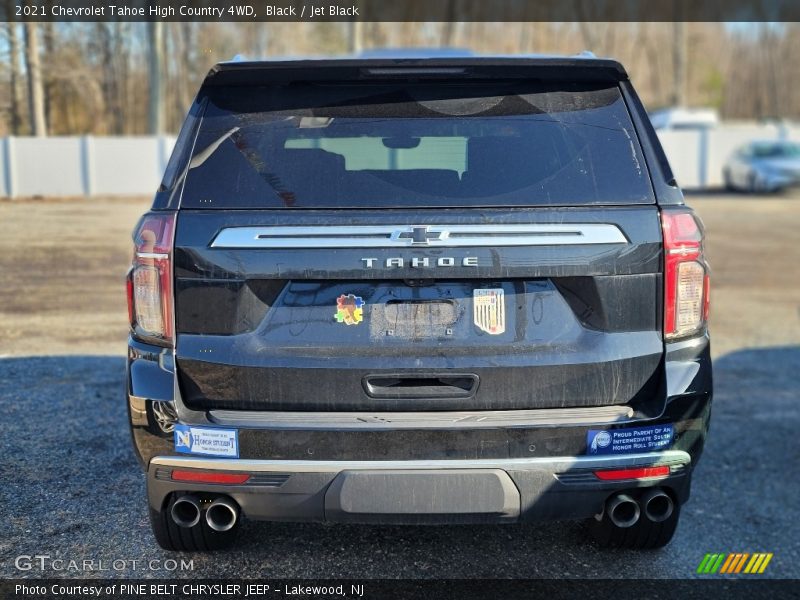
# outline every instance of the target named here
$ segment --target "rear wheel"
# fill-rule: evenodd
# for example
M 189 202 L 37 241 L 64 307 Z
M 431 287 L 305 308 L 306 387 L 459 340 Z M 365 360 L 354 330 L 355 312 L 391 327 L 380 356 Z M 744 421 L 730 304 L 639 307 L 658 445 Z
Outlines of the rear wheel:
M 205 509 L 201 513 L 199 521 L 191 527 L 183 527 L 176 524 L 171 515 L 172 508 L 177 498 L 174 494 L 166 500 L 161 511 L 149 509 L 151 525 L 154 536 L 160 547 L 168 551 L 204 552 L 222 550 L 232 546 L 237 536 L 239 525 L 238 521 L 229 531 L 214 531 L 207 523 L 205 517 Z
M 614 525 L 605 512 L 601 520 L 591 519 L 588 524 L 589 532 L 591 536 L 598 545 L 605 548 L 640 549 L 654 549 L 663 547 L 670 542 L 676 530 L 679 518 L 680 508 L 676 503 L 671 515 L 667 518 L 659 522 L 650 521 L 643 513 L 634 525 L 624 528 Z
M 761 191 L 761 187 L 760 182 L 757 176 L 754 173 L 748 176 L 748 191 L 751 193 L 757 193 Z
M 736 187 L 734 186 L 730 171 L 726 168 L 723 172 L 723 177 L 724 187 L 727 191 L 731 192 L 736 191 Z

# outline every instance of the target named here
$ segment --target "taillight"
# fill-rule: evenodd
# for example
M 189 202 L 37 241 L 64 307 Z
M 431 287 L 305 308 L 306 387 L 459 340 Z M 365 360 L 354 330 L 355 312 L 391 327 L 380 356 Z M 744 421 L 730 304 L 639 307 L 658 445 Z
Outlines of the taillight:
M 173 336 L 171 261 L 175 214 L 147 213 L 141 220 L 134 233 L 134 256 L 131 270 L 127 276 L 129 315 L 131 325 L 138 334 L 158 339 L 167 344 L 172 344 Z
M 665 255 L 664 306 L 664 335 L 667 340 L 686 336 L 700 331 L 705 327 L 708 316 L 709 286 L 709 277 L 703 251 L 703 232 L 693 213 L 684 209 L 674 210 L 665 208 L 661 215 Z

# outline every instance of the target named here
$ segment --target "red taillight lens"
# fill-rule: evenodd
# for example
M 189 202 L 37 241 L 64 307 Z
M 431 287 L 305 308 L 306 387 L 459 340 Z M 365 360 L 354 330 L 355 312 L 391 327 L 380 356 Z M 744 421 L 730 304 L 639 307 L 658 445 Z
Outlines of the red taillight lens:
M 171 263 L 175 215 L 171 213 L 149 213 L 142 218 L 134 234 L 134 255 L 132 268 L 128 278 L 129 316 L 132 327 L 140 334 L 157 338 L 168 344 L 173 342 L 172 294 Z
M 250 474 L 230 473 L 204 472 L 181 470 L 173 470 L 171 474 L 171 480 L 176 481 L 222 484 L 242 484 L 249 480 Z
M 134 322 L 133 292 L 133 286 L 132 273 L 133 269 L 131 268 L 126 277 L 126 291 L 127 299 L 128 315 L 129 323 L 133 324 Z
M 611 481 L 633 479 L 644 479 L 658 477 L 664 477 L 670 475 L 670 470 L 669 466 L 659 466 L 655 467 L 647 467 L 623 469 L 611 470 L 599 470 L 594 472 L 595 476 L 600 480 Z
M 705 326 L 708 314 L 709 280 L 706 264 L 703 254 L 703 233 L 693 213 L 684 209 L 674 210 L 665 209 L 661 215 L 664 244 L 665 262 L 664 335 L 667 340 L 685 336 L 699 331 Z

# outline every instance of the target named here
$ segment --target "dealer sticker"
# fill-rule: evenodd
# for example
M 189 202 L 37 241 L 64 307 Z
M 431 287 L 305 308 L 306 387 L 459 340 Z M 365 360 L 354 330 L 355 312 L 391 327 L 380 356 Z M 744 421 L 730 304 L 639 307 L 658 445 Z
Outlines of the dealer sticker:
M 184 425 L 176 424 L 174 431 L 175 450 L 181 453 L 238 458 L 239 454 L 238 447 L 238 436 L 236 430 L 232 430 L 212 428 L 201 428 Z
M 599 430 L 588 430 L 587 435 L 587 454 L 620 454 L 646 452 L 665 449 L 671 445 L 674 435 L 674 426 L 670 423 L 651 426 L 619 429 Z

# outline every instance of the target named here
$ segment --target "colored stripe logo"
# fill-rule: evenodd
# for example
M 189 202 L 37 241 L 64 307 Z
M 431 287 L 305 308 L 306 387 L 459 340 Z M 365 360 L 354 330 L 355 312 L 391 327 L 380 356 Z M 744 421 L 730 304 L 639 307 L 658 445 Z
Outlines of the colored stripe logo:
M 773 557 L 773 553 L 730 553 L 726 554 L 722 553 L 706 553 L 698 567 L 696 572 L 700 574 L 759 574 L 764 573 L 767 566 Z

